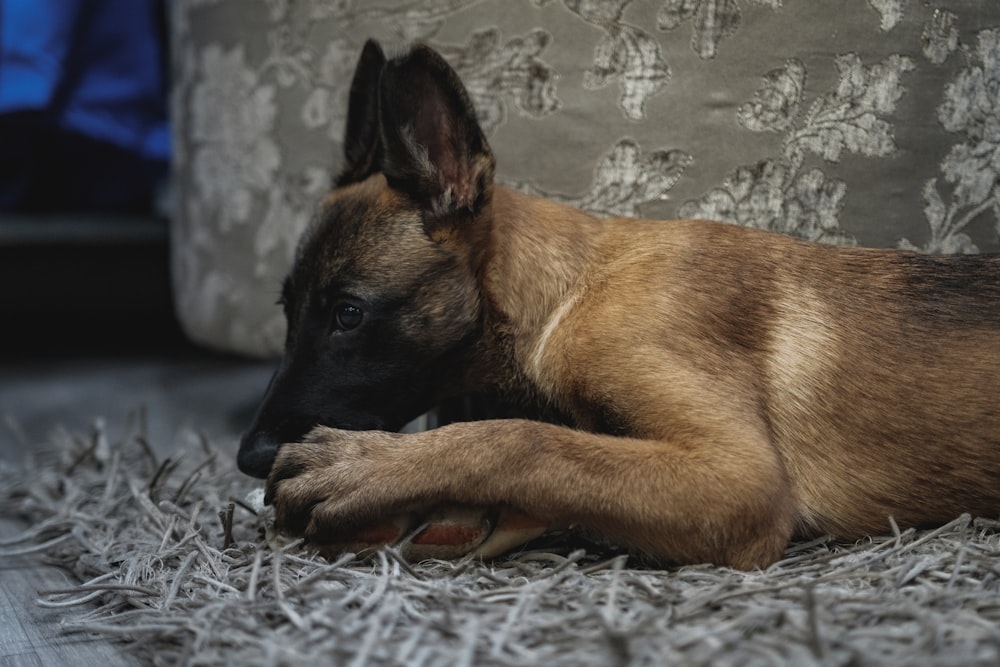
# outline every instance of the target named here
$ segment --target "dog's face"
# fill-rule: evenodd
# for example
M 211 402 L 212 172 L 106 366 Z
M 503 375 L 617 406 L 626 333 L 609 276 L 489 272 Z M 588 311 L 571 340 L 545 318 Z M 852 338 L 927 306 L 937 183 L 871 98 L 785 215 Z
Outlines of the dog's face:
M 353 80 L 345 143 L 346 165 L 312 226 L 301 241 L 294 265 L 283 284 L 281 300 L 287 323 L 285 353 L 250 429 L 243 437 L 237 462 L 242 472 L 265 478 L 281 445 L 299 440 L 316 424 L 355 430 L 395 430 L 434 405 L 457 381 L 479 336 L 481 304 L 468 242 L 487 225 L 494 161 L 464 89 L 453 71 L 438 55 L 422 46 L 388 63 L 376 43 L 367 43 Z

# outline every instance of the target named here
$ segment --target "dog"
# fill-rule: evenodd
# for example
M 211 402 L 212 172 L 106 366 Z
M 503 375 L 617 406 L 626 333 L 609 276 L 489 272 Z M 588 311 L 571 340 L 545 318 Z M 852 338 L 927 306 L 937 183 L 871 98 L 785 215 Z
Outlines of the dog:
M 777 561 L 792 538 L 829 535 L 850 540 L 887 531 L 890 524 L 918 527 L 944 523 L 963 513 L 994 517 L 1000 513 L 1000 256 L 929 256 L 896 250 L 832 247 L 764 231 L 714 222 L 607 219 L 495 184 L 493 155 L 458 74 L 431 48 L 419 45 L 392 60 L 371 40 L 363 48 L 350 91 L 343 169 L 299 247 L 280 297 L 288 323 L 285 353 L 238 453 L 238 466 L 247 474 L 265 479 L 280 529 L 321 543 L 397 512 L 438 506 L 509 507 L 548 526 L 570 526 L 661 561 L 758 568 Z M 514 405 L 550 411 L 562 420 L 502 419 L 462 422 L 418 433 L 395 432 L 445 397 L 498 391 Z

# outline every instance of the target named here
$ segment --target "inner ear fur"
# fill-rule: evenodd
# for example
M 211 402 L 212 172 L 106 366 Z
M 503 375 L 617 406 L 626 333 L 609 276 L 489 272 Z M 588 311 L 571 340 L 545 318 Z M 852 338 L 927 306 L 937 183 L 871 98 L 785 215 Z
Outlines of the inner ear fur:
M 474 107 L 458 75 L 442 57 L 427 46 L 417 45 L 407 54 L 388 62 L 382 72 L 379 96 L 384 173 L 391 187 L 407 193 L 430 215 L 441 216 L 465 212 L 476 215 L 491 196 L 495 165 L 493 154 L 477 120 Z

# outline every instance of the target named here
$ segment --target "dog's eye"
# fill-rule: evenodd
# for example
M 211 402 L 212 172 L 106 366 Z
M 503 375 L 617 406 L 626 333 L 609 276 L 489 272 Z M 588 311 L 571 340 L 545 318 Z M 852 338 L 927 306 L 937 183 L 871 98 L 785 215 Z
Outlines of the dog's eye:
M 345 331 L 353 329 L 361 324 L 363 317 L 363 313 L 361 309 L 349 304 L 340 304 L 335 309 L 334 316 L 336 328 Z

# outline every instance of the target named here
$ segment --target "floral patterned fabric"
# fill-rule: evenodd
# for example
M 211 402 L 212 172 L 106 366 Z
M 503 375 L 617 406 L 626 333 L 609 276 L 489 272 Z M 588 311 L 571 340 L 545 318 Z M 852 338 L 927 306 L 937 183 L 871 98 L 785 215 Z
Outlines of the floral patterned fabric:
M 182 321 L 192 338 L 219 348 L 265 357 L 280 352 L 284 324 L 275 300 L 299 235 L 340 164 L 349 80 L 364 39 L 376 36 L 390 51 L 420 40 L 438 49 L 458 70 L 469 89 L 497 157 L 499 178 L 512 186 L 579 206 L 601 215 L 708 218 L 769 229 L 828 243 L 902 247 L 927 252 L 983 252 L 1000 250 L 1000 2 L 973 0 L 528 0 L 176 0 L 171 4 L 175 51 L 174 125 L 178 203 L 173 232 L 176 299 Z

